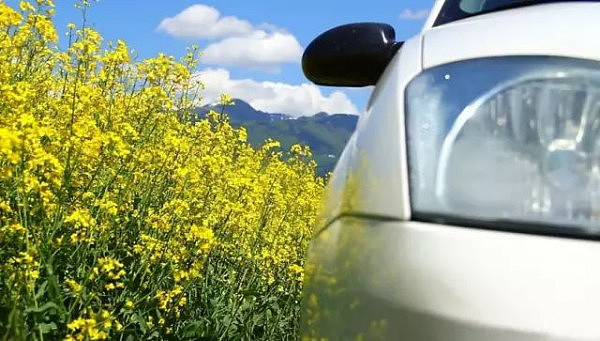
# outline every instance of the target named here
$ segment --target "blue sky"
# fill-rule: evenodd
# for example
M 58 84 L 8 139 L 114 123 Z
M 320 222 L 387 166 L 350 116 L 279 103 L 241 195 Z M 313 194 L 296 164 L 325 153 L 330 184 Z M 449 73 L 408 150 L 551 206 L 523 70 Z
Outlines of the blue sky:
M 282 112 L 294 115 L 310 115 L 322 110 L 332 112 L 344 111 L 357 113 L 363 110 L 371 89 L 350 89 L 319 87 L 312 86 L 302 75 L 300 64 L 301 53 L 313 38 L 329 28 L 351 22 L 372 21 L 388 23 L 395 27 L 398 40 L 403 40 L 417 33 L 425 20 L 425 16 L 434 1 L 423 0 L 385 1 L 381 0 L 359 1 L 325 0 L 286 1 L 276 0 L 206 0 L 202 1 L 180 0 L 101 0 L 88 10 L 88 22 L 108 40 L 123 39 L 136 50 L 140 58 L 147 58 L 162 52 L 176 56 L 184 55 L 186 46 L 196 44 L 206 52 L 199 68 L 200 76 L 206 84 L 205 96 L 207 101 L 212 101 L 219 92 L 227 92 L 246 100 L 259 109 L 274 112 Z M 74 0 L 56 0 L 56 25 L 63 33 L 68 22 L 81 23 L 81 13 L 74 8 Z

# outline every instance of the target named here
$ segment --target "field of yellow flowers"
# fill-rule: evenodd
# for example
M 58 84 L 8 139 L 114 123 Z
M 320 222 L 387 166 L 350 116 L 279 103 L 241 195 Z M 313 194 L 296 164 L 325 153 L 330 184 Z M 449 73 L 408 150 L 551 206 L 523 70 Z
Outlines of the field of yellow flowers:
M 233 129 L 221 112 L 210 112 L 206 118 L 191 119 L 201 96 L 201 84 L 193 76 L 199 53 L 192 47 L 180 62 L 164 55 L 138 62 L 131 60 L 129 49 L 124 42 L 103 42 L 100 34 L 89 27 L 68 25 L 65 41 L 58 45 L 58 33 L 52 22 L 54 9 L 51 0 L 21 1 L 16 9 L 0 0 L 0 340 L 268 339 L 290 339 L 297 338 L 298 310 L 303 278 L 303 254 L 310 238 L 324 184 L 315 174 L 315 164 L 307 147 L 295 146 L 289 151 L 280 151 L 276 141 L 269 140 L 256 150 L 247 143 L 245 129 Z M 231 99 L 224 95 L 221 103 L 226 106 Z

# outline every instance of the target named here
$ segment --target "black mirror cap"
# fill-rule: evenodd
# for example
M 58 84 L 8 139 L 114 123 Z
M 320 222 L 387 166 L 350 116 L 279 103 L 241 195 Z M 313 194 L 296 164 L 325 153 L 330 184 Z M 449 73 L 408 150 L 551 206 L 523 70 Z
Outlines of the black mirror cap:
M 375 85 L 382 73 L 402 44 L 395 41 L 395 31 L 391 25 L 380 23 L 354 23 L 336 27 L 325 32 L 312 41 L 305 50 L 302 59 L 302 67 L 305 76 L 315 84 L 329 86 L 361 87 Z

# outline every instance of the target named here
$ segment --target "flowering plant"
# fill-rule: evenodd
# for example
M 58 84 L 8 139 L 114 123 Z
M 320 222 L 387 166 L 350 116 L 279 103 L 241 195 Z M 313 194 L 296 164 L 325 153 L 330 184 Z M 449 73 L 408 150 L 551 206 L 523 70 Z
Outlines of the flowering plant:
M 54 7 L 51 0 L 21 1 L 17 10 L 0 1 L 0 339 L 65 339 L 69 340 L 194 338 L 277 339 L 295 336 L 303 270 L 303 257 L 315 220 L 317 206 L 325 184 L 316 175 L 309 147 L 293 146 L 289 152 L 280 151 L 278 142 L 269 139 L 257 149 L 247 144 L 245 128 L 232 128 L 225 116 L 213 111 L 200 119 L 196 113 L 201 85 L 193 73 L 199 56 L 195 47 L 180 61 L 165 55 L 139 62 L 132 61 L 128 47 L 123 41 L 103 45 L 101 34 L 88 27 L 68 26 L 68 42 L 63 49 L 58 44 L 58 35 L 52 21 Z M 230 104 L 231 98 L 225 95 L 221 99 L 224 105 Z

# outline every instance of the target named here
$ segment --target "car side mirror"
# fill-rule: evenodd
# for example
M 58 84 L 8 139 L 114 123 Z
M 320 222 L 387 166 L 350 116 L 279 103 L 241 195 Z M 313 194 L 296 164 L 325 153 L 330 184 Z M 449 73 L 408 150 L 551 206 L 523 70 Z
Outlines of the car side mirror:
M 358 87 L 367 86 L 375 84 L 403 42 L 395 42 L 395 32 L 392 26 L 380 23 L 355 23 L 336 27 L 320 35 L 309 44 L 302 57 L 302 67 L 305 76 L 317 85 Z

